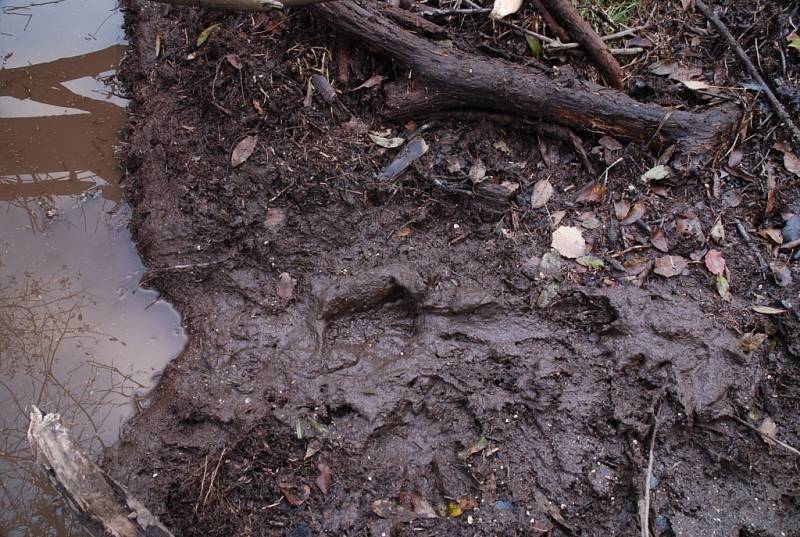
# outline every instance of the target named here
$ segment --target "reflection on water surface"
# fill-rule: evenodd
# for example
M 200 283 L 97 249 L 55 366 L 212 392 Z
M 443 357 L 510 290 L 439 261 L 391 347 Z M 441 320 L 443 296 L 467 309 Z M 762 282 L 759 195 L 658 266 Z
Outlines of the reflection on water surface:
M 122 201 L 114 149 L 118 132 L 126 120 L 123 101 L 107 83 L 123 55 L 122 15 L 111 0 L 69 0 L 29 3 L 0 0 L 0 201 L 0 471 L 0 536 L 84 535 L 62 510 L 49 486 L 32 467 L 26 435 L 27 415 L 30 404 L 61 414 L 85 447 L 95 453 L 116 440 L 123 422 L 135 411 L 138 398 L 147 394 L 165 364 L 179 352 L 186 340 L 177 313 L 154 292 L 138 287 L 144 269 L 127 232 L 128 209 Z

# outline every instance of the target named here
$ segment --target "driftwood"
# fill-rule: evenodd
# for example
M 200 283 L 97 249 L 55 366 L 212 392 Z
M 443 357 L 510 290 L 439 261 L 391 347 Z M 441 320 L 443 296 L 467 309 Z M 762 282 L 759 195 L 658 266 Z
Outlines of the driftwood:
M 694 113 L 639 102 L 618 91 L 576 79 L 562 79 L 500 59 L 486 58 L 427 39 L 393 22 L 386 12 L 395 10 L 386 3 L 373 0 L 344 0 L 316 3 L 312 0 L 290 0 L 299 5 L 313 3 L 308 8 L 334 28 L 357 38 L 409 68 L 415 76 L 400 92 L 396 84 L 387 94 L 386 115 L 392 118 L 402 118 L 453 109 L 472 109 L 510 113 L 585 131 L 602 133 L 661 146 L 676 144 L 683 152 L 712 155 L 737 127 L 741 114 L 736 105 L 713 106 L 702 112 Z M 251 7 L 259 3 L 266 10 L 270 4 L 259 0 L 159 0 L 168 3 L 188 3 L 193 5 L 216 6 L 245 3 Z M 557 4 L 541 1 L 549 10 Z
M 128 493 L 124 487 L 104 473 L 83 451 L 71 437 L 67 428 L 62 424 L 60 414 L 44 414 L 34 406 L 31 412 L 28 439 L 36 461 L 61 496 L 90 534 L 96 537 L 172 537 L 172 533 L 156 519 L 144 505 Z

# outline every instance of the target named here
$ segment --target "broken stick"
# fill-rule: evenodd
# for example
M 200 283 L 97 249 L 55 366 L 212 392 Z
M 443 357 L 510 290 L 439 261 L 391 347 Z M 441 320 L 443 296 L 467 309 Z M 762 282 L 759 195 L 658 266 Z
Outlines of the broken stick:
M 173 537 L 171 532 L 140 502 L 128 493 L 125 488 L 102 471 L 73 440 L 58 414 L 44 414 L 35 406 L 31 410 L 28 440 L 36 460 L 51 483 L 63 498 L 65 503 L 91 535 L 98 537 Z

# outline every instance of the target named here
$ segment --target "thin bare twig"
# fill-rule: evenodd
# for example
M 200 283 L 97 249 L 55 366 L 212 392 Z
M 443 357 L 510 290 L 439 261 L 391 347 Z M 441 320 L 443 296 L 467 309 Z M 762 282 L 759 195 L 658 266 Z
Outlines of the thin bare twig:
M 766 83 L 757 69 L 751 61 L 744 50 L 730 32 L 727 27 L 711 8 L 701 0 L 695 0 L 695 5 L 717 29 L 728 43 L 741 63 L 745 67 L 756 82 L 761 86 L 761 90 L 765 93 L 771 105 L 779 117 L 785 124 L 789 130 L 796 144 L 800 144 L 800 131 L 791 118 L 786 110 Z
M 654 459 L 654 451 L 659 422 L 660 404 L 657 403 L 658 406 L 653 414 L 654 425 L 650 443 L 648 465 L 645 475 L 644 486 L 644 497 L 640 506 L 640 515 L 641 537 L 649 537 L 650 533 L 649 528 L 650 494 L 650 485 L 652 478 Z
M 762 431 L 748 422 L 738 417 L 739 416 L 730 415 L 729 417 L 734 420 L 743 425 L 756 432 L 764 438 L 777 444 L 794 454 L 800 456 L 800 450 L 799 450 L 784 442 L 778 439 L 773 436 Z
M 736 220 L 735 225 L 739 236 L 747 245 L 757 260 L 759 265 L 758 270 L 763 276 L 769 272 L 769 266 L 753 242 L 743 224 L 740 220 Z

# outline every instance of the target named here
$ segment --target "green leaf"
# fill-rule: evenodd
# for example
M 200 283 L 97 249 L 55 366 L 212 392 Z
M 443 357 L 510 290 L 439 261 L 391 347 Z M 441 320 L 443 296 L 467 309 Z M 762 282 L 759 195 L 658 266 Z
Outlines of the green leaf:
M 560 288 L 560 284 L 558 282 L 554 281 L 548 284 L 541 292 L 537 301 L 537 307 L 542 308 L 546 308 L 552 301 L 552 300 L 558 296 L 558 292 Z
M 716 280 L 716 287 L 719 294 L 723 300 L 730 302 L 732 298 L 730 291 L 729 281 L 722 275 L 717 275 Z
M 793 48 L 797 50 L 800 50 L 800 38 L 794 38 L 796 39 L 791 39 L 788 44 L 788 47 Z
M 526 34 L 526 40 L 534 58 L 538 59 L 542 57 L 544 51 L 543 46 L 540 40 L 534 36 Z
M 208 39 L 212 32 L 216 30 L 221 24 L 213 24 L 202 31 L 197 38 L 196 47 L 200 47 Z
M 585 267 L 590 268 L 597 270 L 602 269 L 606 267 L 605 262 L 601 258 L 594 256 L 588 255 L 577 258 L 577 263 Z

